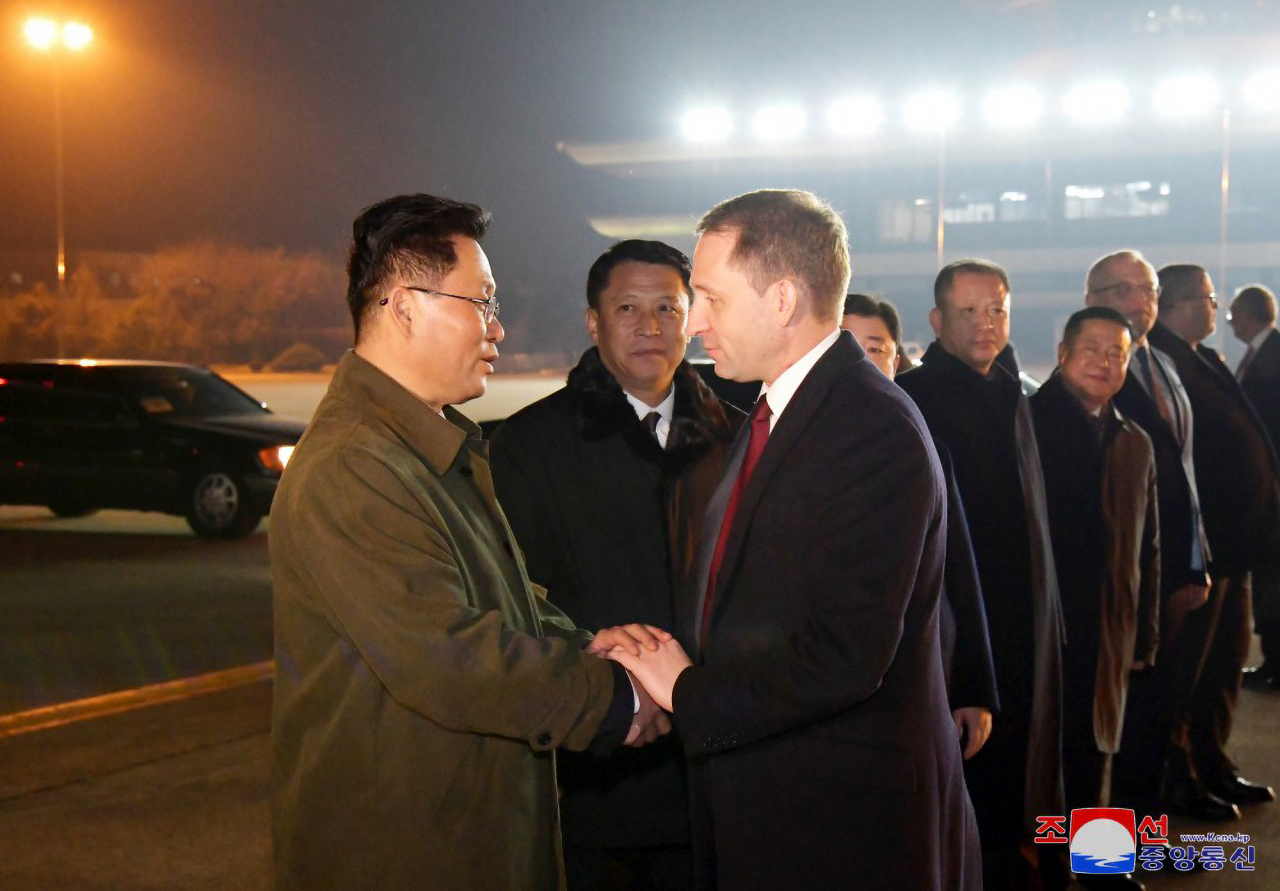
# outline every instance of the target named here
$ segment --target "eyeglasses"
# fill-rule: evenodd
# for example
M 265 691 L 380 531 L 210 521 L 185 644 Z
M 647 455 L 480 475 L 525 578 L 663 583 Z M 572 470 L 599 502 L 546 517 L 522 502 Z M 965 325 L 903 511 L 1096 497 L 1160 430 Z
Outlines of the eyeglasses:
M 449 297 L 455 299 L 465 300 L 474 304 L 478 307 L 482 307 L 481 312 L 486 325 L 492 324 L 499 314 L 499 304 L 496 298 L 483 299 L 448 293 L 433 289 L 404 285 L 406 289 L 426 294 Z M 379 305 L 386 305 L 389 301 L 389 296 L 379 301 Z
M 1113 284 L 1092 289 L 1092 293 L 1104 293 L 1110 291 L 1114 291 L 1123 298 L 1127 298 L 1132 294 L 1136 293 L 1142 296 L 1150 297 L 1159 295 L 1161 291 L 1160 287 L 1156 285 L 1135 284 L 1127 281 L 1122 281 Z

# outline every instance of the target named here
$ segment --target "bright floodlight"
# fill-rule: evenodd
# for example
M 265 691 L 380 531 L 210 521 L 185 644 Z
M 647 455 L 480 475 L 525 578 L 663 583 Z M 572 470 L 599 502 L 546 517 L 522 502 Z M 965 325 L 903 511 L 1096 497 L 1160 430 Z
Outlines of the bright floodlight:
M 826 118 L 828 128 L 835 135 L 845 137 L 863 136 L 874 132 L 883 124 L 884 112 L 881 103 L 872 97 L 849 97 L 835 102 L 829 107 Z
M 1219 89 L 1215 80 L 1207 75 L 1194 74 L 1169 78 L 1157 86 L 1154 95 L 1154 104 L 1157 112 L 1164 116 L 1173 117 L 1188 117 L 1207 113 L 1217 106 L 1219 99 Z
M 936 131 L 946 130 L 958 120 L 960 113 L 960 102 L 953 94 L 944 90 L 931 90 L 914 95 L 906 101 L 903 111 L 905 121 L 911 129 L 921 131 L 931 130 Z
M 1097 124 L 1115 121 L 1122 117 L 1129 108 L 1129 95 L 1127 89 L 1120 83 L 1113 81 L 1098 81 L 1077 86 L 1064 97 L 1064 109 L 1069 116 L 1080 124 Z
M 24 28 L 24 34 L 29 44 L 39 50 L 49 50 L 57 40 L 58 32 L 58 27 L 56 23 L 47 19 L 34 18 L 28 20 Z
M 1043 108 L 1043 101 L 1038 91 L 1031 86 L 1013 86 L 995 90 L 986 97 L 983 106 L 984 117 L 991 125 L 1002 128 L 1018 128 L 1034 125 L 1041 115 Z
M 63 26 L 62 37 L 64 45 L 69 49 L 76 51 L 83 49 L 92 39 L 93 35 L 89 26 L 79 22 L 69 22 Z
M 1259 111 L 1273 111 L 1280 110 L 1280 70 L 1259 72 L 1249 79 L 1244 85 L 1243 92 L 1245 102 L 1252 108 Z
M 717 107 L 703 107 L 687 111 L 681 121 L 681 130 L 686 138 L 694 142 L 716 142 L 725 139 L 733 129 L 733 120 L 728 110 Z
M 764 108 L 757 112 L 752 121 L 753 130 L 757 138 L 764 141 L 779 141 L 797 138 L 803 131 L 807 123 L 805 111 L 797 105 L 781 105 Z

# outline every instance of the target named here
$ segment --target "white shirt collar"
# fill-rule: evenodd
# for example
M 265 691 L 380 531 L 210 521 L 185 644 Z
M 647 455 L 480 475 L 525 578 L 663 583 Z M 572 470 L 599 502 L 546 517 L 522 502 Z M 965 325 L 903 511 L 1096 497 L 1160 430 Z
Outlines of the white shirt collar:
M 770 423 L 770 431 L 772 431 L 782 413 L 814 365 L 836 341 L 840 334 L 840 329 L 836 328 L 781 374 L 772 385 L 766 384 L 762 385 L 761 393 L 766 396 L 771 414 Z
M 652 407 L 624 390 L 624 394 L 639 419 L 643 420 L 650 412 L 657 411 L 660 417 L 655 431 L 659 444 L 665 448 L 674 411 L 675 389 L 673 383 L 667 395 L 659 405 Z
M 1257 353 L 1261 348 L 1264 342 L 1273 331 L 1276 330 L 1273 326 L 1268 326 L 1264 328 L 1250 341 L 1249 346 Z

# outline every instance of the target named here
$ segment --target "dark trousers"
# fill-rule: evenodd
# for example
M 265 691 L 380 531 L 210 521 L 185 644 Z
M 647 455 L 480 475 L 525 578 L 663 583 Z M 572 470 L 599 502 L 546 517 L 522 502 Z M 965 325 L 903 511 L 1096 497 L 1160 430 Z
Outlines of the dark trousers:
M 691 850 L 688 845 L 670 845 L 615 849 L 584 848 L 566 845 L 564 849 L 567 891 L 689 891 L 693 885 Z
M 1199 678 L 1192 697 L 1187 735 L 1192 765 L 1201 781 L 1216 783 L 1235 774 L 1237 768 L 1225 751 L 1233 722 L 1243 666 L 1247 660 L 1251 641 L 1250 624 L 1251 581 L 1248 572 L 1223 578 L 1218 617 Z
M 1270 662 L 1272 668 L 1280 668 L 1280 565 L 1256 568 L 1252 574 L 1252 607 L 1255 629 L 1259 637 L 1264 660 Z
M 1063 760 L 1066 806 L 1067 810 L 1102 806 L 1106 803 L 1103 786 L 1105 770 L 1109 756 L 1093 746 L 1078 746 L 1064 743 Z M 1085 742 L 1092 741 L 1092 735 Z

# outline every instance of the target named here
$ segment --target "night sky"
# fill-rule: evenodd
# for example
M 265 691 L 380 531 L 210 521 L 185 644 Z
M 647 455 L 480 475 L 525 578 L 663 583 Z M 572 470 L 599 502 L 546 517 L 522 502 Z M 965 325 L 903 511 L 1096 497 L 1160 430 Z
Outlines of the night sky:
M 682 109 L 699 98 L 753 104 L 773 96 L 812 98 L 847 88 L 850 83 L 978 72 L 1003 63 L 1038 32 L 1062 37 L 1060 4 L 982 0 L 946 5 L 909 0 L 892 4 L 770 2 L 389 2 L 193 0 L 61 3 L 61 16 L 86 20 L 96 32 L 89 50 L 64 62 L 68 238 L 72 269 L 79 249 L 144 250 L 209 236 L 236 244 L 343 252 L 352 217 L 366 204 L 403 191 L 429 191 L 482 203 L 497 220 L 487 246 L 505 302 L 569 290 L 577 301 L 587 265 L 608 244 L 585 223 L 596 174 L 577 168 L 555 148 L 558 142 L 670 138 Z M 27 48 L 20 31 L 28 14 L 60 10 L 26 1 L 1 7 L 0 74 L 0 253 L 41 249 L 53 243 L 52 60 Z

